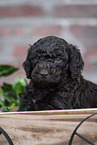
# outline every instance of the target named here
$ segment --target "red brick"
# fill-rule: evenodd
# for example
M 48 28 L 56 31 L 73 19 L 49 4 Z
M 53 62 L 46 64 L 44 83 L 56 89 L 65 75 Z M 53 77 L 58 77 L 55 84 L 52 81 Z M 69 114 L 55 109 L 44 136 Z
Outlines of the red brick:
M 90 71 L 96 68 L 97 71 L 97 46 L 93 46 L 90 48 L 88 48 L 84 58 L 86 59 L 84 59 L 85 61 L 85 66 L 88 66 L 84 69 L 88 69 L 86 70 Z
M 88 49 L 86 56 L 88 58 L 92 58 L 92 57 L 97 59 L 97 46 L 93 47 L 92 45 L 92 47 Z
M 93 39 L 97 38 L 97 26 L 83 26 L 73 25 L 75 26 L 71 26 L 70 29 L 70 30 L 76 37 L 81 38 L 89 38 Z
M 14 27 L 0 27 L 0 34 L 1 38 L 3 36 L 9 36 L 20 35 L 24 34 L 24 28 L 22 27 L 12 28 Z
M 70 29 L 70 30 L 76 37 L 81 38 L 83 35 L 83 26 L 73 25 L 75 26 L 71 26 Z
M 2 52 L 2 48 L 0 44 L 0 56 Z
M 15 6 L 11 7 L 13 6 L 9 7 L 11 6 L 7 7 L 0 7 L 0 17 L 4 17 L 2 18 L 7 17 L 14 17 L 12 16 L 17 17 L 32 16 L 39 16 L 43 14 L 43 12 L 41 8 L 37 6 L 25 5 L 27 6 L 23 5 L 25 6 Z
M 35 36 L 42 37 L 44 37 L 50 35 L 59 35 L 61 30 L 61 28 L 62 27 L 58 26 L 54 25 L 56 26 L 44 26 L 43 28 L 43 26 L 36 28 L 36 30 L 34 32 Z
M 0 51 L 2 48 L 0 44 L 0 46 Z
M 55 7 L 53 12 L 54 16 L 61 17 L 91 17 L 95 16 L 93 17 L 97 16 L 97 5 L 60 5 L 62 6 L 57 6 Z
M 30 47 L 28 46 L 27 48 L 27 45 L 22 46 L 24 45 L 17 45 L 19 46 L 15 46 L 13 49 L 13 56 L 18 57 L 26 57 L 28 48 Z
M 84 27 L 84 37 L 92 38 L 96 38 L 97 41 L 97 26 L 86 26 L 88 27 Z

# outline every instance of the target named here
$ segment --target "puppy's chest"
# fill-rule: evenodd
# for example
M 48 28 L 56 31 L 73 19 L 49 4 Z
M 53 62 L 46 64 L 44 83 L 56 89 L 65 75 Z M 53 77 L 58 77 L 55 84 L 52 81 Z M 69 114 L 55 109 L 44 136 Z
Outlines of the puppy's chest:
M 33 98 L 37 101 L 40 101 L 45 99 L 50 98 L 54 95 L 54 92 L 50 92 L 45 90 L 37 90 L 37 89 L 33 92 L 32 97 Z
M 60 89 L 62 90 L 49 91 L 45 90 L 35 90 L 32 96 L 32 99 L 37 103 L 38 101 L 38 103 L 42 101 L 47 101 L 48 102 L 52 100 L 53 99 L 58 99 L 60 101 L 64 101 L 62 102 L 66 101 L 70 101 L 69 100 L 72 95 L 72 91 L 68 91 L 64 89 Z

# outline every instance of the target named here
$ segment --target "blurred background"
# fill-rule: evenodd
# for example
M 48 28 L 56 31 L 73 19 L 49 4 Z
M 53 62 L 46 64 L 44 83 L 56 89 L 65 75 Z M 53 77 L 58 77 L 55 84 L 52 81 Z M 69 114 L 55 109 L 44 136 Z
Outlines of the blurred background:
M 58 36 L 64 39 L 69 43 L 72 43 L 73 45 L 77 45 L 79 49 L 80 49 L 85 62 L 85 68 L 84 66 L 83 76 L 87 79 L 97 83 L 97 0 L 42 0 L 0 0 L 0 64 L 6 64 L 13 65 L 20 68 L 19 71 L 16 72 L 12 75 L 6 78 L 1 78 L 0 83 L 0 84 L 4 81 L 8 82 L 9 83 L 13 81 L 13 79 L 20 76 L 25 77 L 25 73 L 22 67 L 22 64 L 26 57 L 27 52 L 29 45 L 27 44 L 32 44 L 36 41 L 42 37 L 48 36 L 49 35 L 53 35 Z

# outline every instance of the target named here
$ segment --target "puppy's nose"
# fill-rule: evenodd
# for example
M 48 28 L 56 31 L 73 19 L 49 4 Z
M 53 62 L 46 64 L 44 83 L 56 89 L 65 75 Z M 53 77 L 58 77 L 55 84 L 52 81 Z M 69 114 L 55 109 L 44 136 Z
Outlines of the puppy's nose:
M 47 76 L 48 75 L 48 71 L 46 70 L 41 70 L 40 72 L 41 76 Z

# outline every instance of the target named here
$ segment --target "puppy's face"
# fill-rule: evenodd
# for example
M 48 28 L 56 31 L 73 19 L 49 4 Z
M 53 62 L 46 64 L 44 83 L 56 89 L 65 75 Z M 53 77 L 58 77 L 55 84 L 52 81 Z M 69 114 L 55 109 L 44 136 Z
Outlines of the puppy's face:
M 83 71 L 84 62 L 82 58 L 79 50 L 74 46 L 70 44 L 69 44 L 64 40 L 60 38 L 53 36 L 49 36 L 39 40 L 35 43 L 32 45 L 30 47 L 28 51 L 27 57 L 24 63 L 23 64 L 24 70 L 25 68 L 27 78 L 31 79 L 33 82 L 40 86 L 45 86 L 53 84 L 55 85 L 59 84 L 62 80 L 67 81 L 65 80 L 69 78 L 72 79 L 78 79 L 81 74 L 82 69 Z
M 64 49 L 64 48 L 58 46 L 58 45 L 53 44 L 51 45 L 40 46 L 35 49 L 30 56 L 31 68 L 32 66 L 31 79 L 32 79 L 34 83 L 45 86 L 53 84 L 59 84 L 62 80 L 62 79 L 64 76 L 64 71 L 68 70 L 67 69 L 67 64 L 68 56 Z

